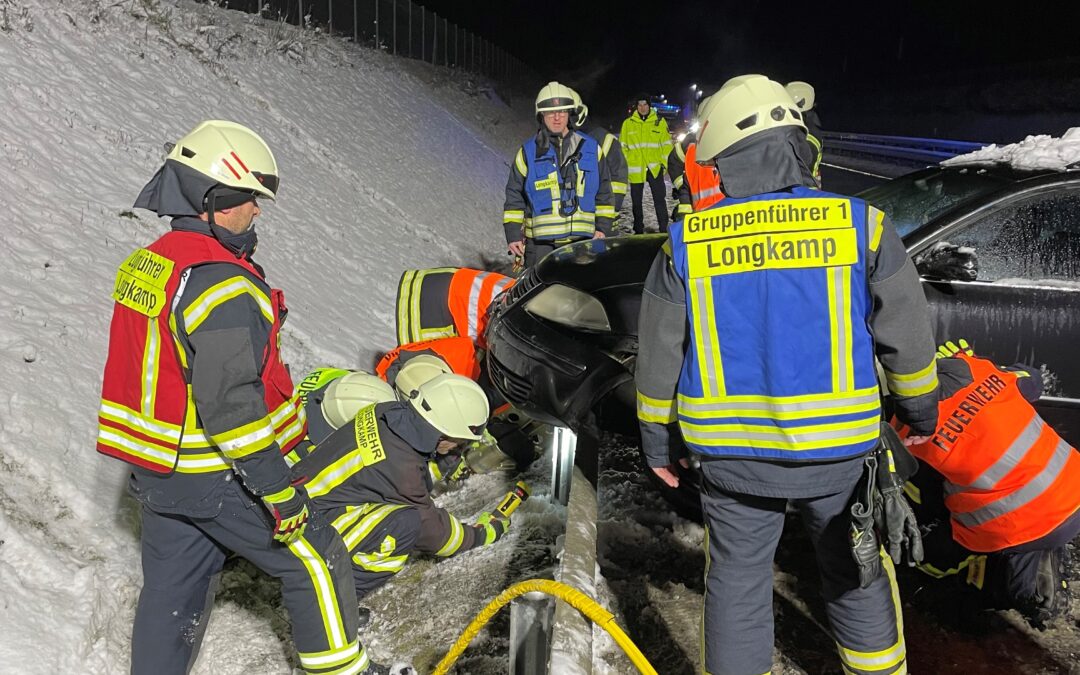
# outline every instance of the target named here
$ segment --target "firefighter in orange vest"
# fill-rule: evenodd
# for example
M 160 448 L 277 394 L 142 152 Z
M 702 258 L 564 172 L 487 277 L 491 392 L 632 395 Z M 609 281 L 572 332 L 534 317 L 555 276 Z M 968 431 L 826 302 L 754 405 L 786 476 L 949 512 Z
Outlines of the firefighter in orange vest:
M 939 349 L 938 373 L 941 385 L 938 429 L 928 441 L 909 447 L 923 468 L 904 486 L 922 525 L 931 527 L 924 538 L 925 560 L 918 568 L 936 578 L 950 578 L 983 608 L 1017 609 L 1039 628 L 1068 606 L 1064 574 L 1066 545 L 1080 533 L 1080 455 L 1038 416 L 1031 404 L 1041 396 L 1042 385 L 1039 371 L 1025 366 L 1000 367 L 975 355 L 963 339 L 957 344 L 948 342 Z
M 498 273 L 466 268 L 447 267 L 405 271 L 399 282 L 396 308 L 398 345 L 446 337 L 468 337 L 485 349 L 484 331 L 486 327 L 488 310 L 495 297 L 513 285 L 515 279 Z
M 134 205 L 171 219 L 171 230 L 120 263 L 112 296 L 114 305 L 98 422 L 97 450 L 130 465 L 129 491 L 141 505 L 143 585 L 134 620 L 131 672 L 137 675 L 185 674 L 196 658 L 226 556 L 233 551 L 280 580 L 301 668 L 306 672 L 366 673 L 375 668 L 357 639 L 357 606 L 345 547 L 333 529 L 311 514 L 305 492 L 292 486 L 285 456 L 305 437 L 305 412 L 293 402 L 293 384 L 279 352 L 279 336 L 287 312 L 281 291 L 270 286 L 252 256 L 257 242 L 252 220 L 261 213 L 256 199 L 276 199 L 278 168 L 268 145 L 250 129 L 227 121 L 205 121 L 170 147 L 164 165 L 143 189 Z

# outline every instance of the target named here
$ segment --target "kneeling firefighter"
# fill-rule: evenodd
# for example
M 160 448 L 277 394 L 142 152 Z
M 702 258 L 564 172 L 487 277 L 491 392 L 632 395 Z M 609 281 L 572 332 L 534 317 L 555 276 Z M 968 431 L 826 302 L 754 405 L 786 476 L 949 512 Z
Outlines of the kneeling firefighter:
M 487 323 L 488 310 L 494 298 L 514 284 L 516 279 L 498 273 L 466 268 L 445 267 L 441 268 L 405 270 L 399 281 L 396 308 L 396 325 L 399 345 L 447 337 L 466 337 L 471 339 L 481 348 L 485 348 L 484 333 Z
M 704 671 L 729 675 L 758 675 L 773 670 L 773 558 L 789 503 L 798 510 L 815 551 L 833 636 L 845 673 L 884 675 L 906 672 L 906 652 L 892 562 L 887 558 L 864 580 L 852 555 L 850 507 L 868 455 L 879 448 L 880 405 L 874 358 L 881 361 L 900 416 L 920 437 L 932 433 L 937 419 L 935 354 L 927 306 L 914 268 L 897 233 L 883 213 L 857 198 L 819 192 L 801 153 L 806 131 L 796 104 L 780 84 L 760 75 L 745 75 L 727 82 L 703 110 L 696 161 L 712 160 L 723 179 L 725 198 L 712 208 L 688 216 L 671 227 L 669 243 L 659 252 L 647 277 L 642 300 L 636 381 L 641 435 L 648 466 L 671 487 L 679 486 L 678 466 L 687 464 L 687 449 L 700 461 L 702 510 L 706 525 L 707 566 L 703 634 Z
M 1067 544 L 1080 534 L 1080 455 L 1041 418 L 1031 404 L 1042 396 L 1041 371 L 1021 364 L 1003 367 L 976 355 L 963 339 L 957 345 L 949 341 L 939 349 L 938 371 L 941 382 L 938 429 L 928 441 L 910 447 L 923 469 L 905 485 L 921 524 L 930 530 L 925 536 L 926 559 L 918 568 L 932 577 L 953 581 L 959 601 L 969 608 L 1018 609 L 1035 627 L 1042 627 L 1069 607 L 1064 567 L 1068 555 Z M 908 436 L 908 428 L 900 426 L 900 436 Z
M 324 515 L 342 536 L 351 557 L 357 596 L 362 597 L 400 571 L 413 551 L 444 557 L 494 543 L 506 533 L 511 521 L 487 511 L 471 526 L 434 504 L 426 477 L 428 460 L 482 438 L 489 414 L 487 400 L 477 384 L 462 376 L 443 373 L 420 385 L 406 400 L 372 404 L 358 411 L 353 421 L 332 433 L 317 449 L 292 468 L 294 484 L 303 486 L 315 509 Z

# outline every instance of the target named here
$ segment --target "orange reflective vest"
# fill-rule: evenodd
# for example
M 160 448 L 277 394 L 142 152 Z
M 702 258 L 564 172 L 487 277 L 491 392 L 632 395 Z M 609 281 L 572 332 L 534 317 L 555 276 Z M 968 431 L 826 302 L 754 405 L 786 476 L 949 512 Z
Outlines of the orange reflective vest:
M 114 305 L 98 420 L 97 451 L 157 473 L 204 473 L 231 469 L 231 459 L 276 441 L 284 455 L 306 436 L 305 411 L 293 401 L 293 387 L 289 373 L 279 357 L 279 333 L 286 310 L 282 291 L 271 288 L 267 313 L 272 313 L 273 322 L 260 373 L 268 416 L 211 440 L 199 423 L 172 306 L 184 271 L 195 265 L 211 262 L 234 263 L 263 281 L 263 275 L 249 261 L 236 258 L 214 238 L 193 232 L 170 231 L 146 248 L 137 250 L 120 265 L 113 294 Z
M 476 382 L 480 375 L 480 363 L 477 357 L 476 347 L 471 338 L 465 337 L 450 337 L 430 340 L 402 345 L 387 353 L 379 362 L 376 367 L 376 373 L 383 381 L 387 380 L 387 370 L 399 359 L 401 351 L 414 352 L 431 351 L 446 362 L 454 373 L 468 377 Z
M 973 382 L 939 404 L 939 428 L 927 442 L 910 448 L 913 454 L 937 470 L 945 479 L 945 503 L 951 514 L 953 537 L 958 543 L 975 552 L 991 552 L 1033 541 L 1051 532 L 1080 508 L 1080 455 L 1043 421 L 1016 387 L 1017 374 L 998 369 L 991 361 L 959 354 L 971 367 Z
M 715 166 L 702 166 L 696 162 L 696 142 L 689 145 L 686 152 L 684 169 L 685 179 L 690 191 L 693 210 L 699 212 L 709 208 L 723 199 L 724 195 L 721 189 L 720 176 Z
M 487 325 L 488 309 L 495 296 L 513 285 L 516 279 L 497 273 L 463 268 L 454 273 L 449 288 L 448 305 L 458 335 L 473 338 L 481 348 L 486 348 L 484 333 Z

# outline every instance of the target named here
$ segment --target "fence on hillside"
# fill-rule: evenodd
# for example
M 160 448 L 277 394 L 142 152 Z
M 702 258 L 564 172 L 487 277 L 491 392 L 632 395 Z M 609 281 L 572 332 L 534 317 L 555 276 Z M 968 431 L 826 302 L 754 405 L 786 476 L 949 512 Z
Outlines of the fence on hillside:
M 228 0 L 228 7 L 308 28 L 318 28 L 330 34 L 351 38 L 355 43 L 382 49 L 392 54 L 420 60 L 434 65 L 467 70 L 502 82 L 538 81 L 535 72 L 523 62 L 488 40 L 409 0 Z

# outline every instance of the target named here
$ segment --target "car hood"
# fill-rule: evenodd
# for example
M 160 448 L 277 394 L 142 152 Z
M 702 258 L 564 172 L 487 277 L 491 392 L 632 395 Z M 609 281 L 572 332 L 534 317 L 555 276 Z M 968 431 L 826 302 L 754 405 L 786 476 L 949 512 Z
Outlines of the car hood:
M 536 267 L 534 274 L 544 284 L 559 283 L 586 291 L 594 291 L 614 286 L 643 283 L 657 252 L 667 238 L 667 234 L 647 234 L 596 239 L 578 242 L 559 248 L 544 258 Z

